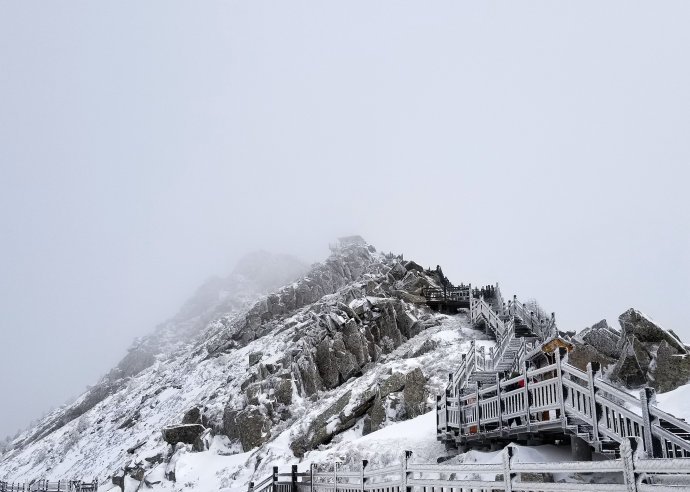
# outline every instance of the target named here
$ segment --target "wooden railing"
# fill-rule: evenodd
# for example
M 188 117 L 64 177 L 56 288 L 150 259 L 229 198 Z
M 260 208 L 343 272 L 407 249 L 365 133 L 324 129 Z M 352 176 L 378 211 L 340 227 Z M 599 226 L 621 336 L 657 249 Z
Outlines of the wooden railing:
M 690 459 L 647 459 L 637 451 L 641 445 L 640 439 L 630 438 L 622 441 L 620 447 L 620 458 L 603 461 L 525 463 L 518 460 L 516 449 L 511 444 L 503 450 L 500 463 L 492 464 L 477 463 L 441 464 L 411 463 L 411 451 L 406 451 L 398 463 L 374 469 L 369 467 L 367 460 L 363 460 L 360 466 L 344 468 L 338 463 L 323 465 L 311 464 L 308 472 L 298 473 L 297 466 L 293 465 L 290 473 L 281 474 L 275 467 L 272 474 L 257 485 L 250 483 L 248 492 L 367 492 L 439 492 L 456 491 L 491 492 L 495 491 L 516 492 L 670 492 L 688 491 L 690 487 Z M 572 479 L 554 481 L 554 474 L 574 475 L 583 473 L 592 478 L 586 482 Z M 279 480 L 289 475 L 290 480 Z
M 524 367 L 519 376 L 502 380 L 498 378 L 494 384 L 475 383 L 454 394 L 449 391 L 437 399 L 438 431 L 442 439 L 457 439 L 465 441 L 495 437 L 507 437 L 527 432 L 536 432 L 545 428 L 559 428 L 572 434 L 581 434 L 580 426 L 587 426 L 587 442 L 600 451 L 602 442 L 609 441 L 621 442 L 630 436 L 642 439 L 643 449 L 650 457 L 690 457 L 690 424 L 656 408 L 653 389 L 645 388 L 638 397 L 620 390 L 602 379 L 590 363 L 585 373 L 561 360 L 560 351 L 555 351 L 555 363 L 541 368 L 531 369 Z

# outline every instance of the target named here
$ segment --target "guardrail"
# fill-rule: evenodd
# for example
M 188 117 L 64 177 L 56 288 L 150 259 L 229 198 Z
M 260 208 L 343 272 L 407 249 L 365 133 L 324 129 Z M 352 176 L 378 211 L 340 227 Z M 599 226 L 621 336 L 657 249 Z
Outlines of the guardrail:
M 16 482 L 0 481 L 0 492 L 94 492 L 98 490 L 98 483 L 96 479 L 91 482 L 87 482 L 79 480 L 65 480 L 51 481 L 42 479 L 25 482 Z
M 690 490 L 690 459 L 646 459 L 637 451 L 641 445 L 640 439 L 630 438 L 622 441 L 620 448 L 620 458 L 603 461 L 525 463 L 518 461 L 514 447 L 510 445 L 503 450 L 501 462 L 497 464 L 467 463 L 457 464 L 427 464 L 411 462 L 412 453 L 406 450 L 399 463 L 375 469 L 370 468 L 364 459 L 358 469 L 342 469 L 338 462 L 326 465 L 312 464 L 307 473 L 297 473 L 297 466 L 293 464 L 291 473 L 280 474 L 275 466 L 272 474 L 257 485 L 250 483 L 248 492 L 342 492 L 429 492 L 464 491 L 491 492 L 495 491 L 516 492 L 559 492 L 563 491 L 584 492 L 677 492 Z M 584 482 L 572 478 L 555 482 L 553 474 L 587 474 L 590 479 Z M 290 476 L 290 481 L 279 481 L 280 476 Z
M 543 428 L 560 428 L 565 432 L 580 435 L 585 434 L 579 426 L 587 426 L 586 439 L 596 450 L 601 450 L 601 443 L 607 441 L 623 442 L 628 437 L 642 438 L 643 450 L 650 456 L 670 458 L 679 457 L 690 457 L 690 424 L 656 408 L 653 388 L 644 388 L 638 398 L 619 389 L 600 378 L 597 365 L 589 364 L 586 373 L 562 361 L 561 350 L 556 350 L 555 363 L 543 367 L 528 370 L 525 363 L 519 376 L 507 379 L 497 378 L 494 384 L 477 384 L 455 393 L 447 390 L 445 395 L 437 398 L 437 431 L 443 439 L 455 439 L 462 442 L 488 438 L 507 437 L 526 432 L 537 432 Z M 569 419 L 575 419 L 571 426 Z

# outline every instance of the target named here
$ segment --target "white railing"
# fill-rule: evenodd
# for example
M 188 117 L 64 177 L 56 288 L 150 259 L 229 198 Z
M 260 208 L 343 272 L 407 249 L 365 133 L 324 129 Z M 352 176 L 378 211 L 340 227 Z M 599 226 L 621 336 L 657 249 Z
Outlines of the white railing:
M 438 429 L 439 434 L 457 434 L 458 439 L 468 441 L 481 437 L 502 436 L 548 427 L 561 428 L 574 434 L 587 434 L 587 441 L 599 450 L 603 441 L 619 443 L 630 437 L 641 438 L 644 452 L 651 456 L 673 458 L 690 456 L 690 424 L 656 408 L 653 390 L 648 388 L 642 391 L 639 398 L 622 391 L 603 380 L 591 366 L 584 372 L 562 361 L 560 351 L 555 351 L 555 363 L 543 367 L 527 370 L 525 365 L 519 376 L 489 384 L 467 386 L 450 405 L 446 396 L 438 399 L 439 421 L 445 424 Z M 580 431 L 580 426 L 585 426 L 586 432 Z
M 473 323 L 478 321 L 482 317 L 491 330 L 495 335 L 498 340 L 502 339 L 506 330 L 503 320 L 500 317 L 482 297 L 476 298 L 472 297 L 470 300 L 470 316 Z
M 517 316 L 543 341 L 555 336 L 558 334 L 554 315 L 547 317 L 540 317 L 528 308 L 514 296 L 513 300 L 508 302 L 508 313 L 513 316 Z
M 41 479 L 24 482 L 16 482 L 0 481 L 0 492 L 95 492 L 98 488 L 98 483 L 96 479 L 91 482 L 87 482 L 80 480 L 64 480 L 52 481 Z
M 412 451 L 404 452 L 400 462 L 374 469 L 368 466 L 368 460 L 362 460 L 361 465 L 345 467 L 339 463 L 311 464 L 308 472 L 298 473 L 294 464 L 290 473 L 279 473 L 276 466 L 271 475 L 257 486 L 250 482 L 249 492 L 406 492 L 463 491 L 490 492 L 494 491 L 517 492 L 677 492 L 690 490 L 690 459 L 646 459 L 637 451 L 641 445 L 638 439 L 625 439 L 620 446 L 620 458 L 602 461 L 539 462 L 533 463 L 519 461 L 519 450 L 511 445 L 504 448 L 500 462 L 495 464 L 477 463 L 445 464 L 411 463 Z M 588 474 L 592 479 L 584 483 L 576 475 Z M 565 480 L 554 481 L 554 474 L 567 475 Z

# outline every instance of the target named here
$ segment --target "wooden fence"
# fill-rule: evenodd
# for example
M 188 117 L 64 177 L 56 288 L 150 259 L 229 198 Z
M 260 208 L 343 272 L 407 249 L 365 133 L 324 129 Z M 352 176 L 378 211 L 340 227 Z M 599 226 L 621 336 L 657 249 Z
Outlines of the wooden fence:
M 460 464 L 417 464 L 411 462 L 412 452 L 405 452 L 400 463 L 376 469 L 369 469 L 366 459 L 358 469 L 343 470 L 335 463 L 325 466 L 312 464 L 308 473 L 297 473 L 297 466 L 293 465 L 291 473 L 280 473 L 275 466 L 272 474 L 258 484 L 250 483 L 248 492 L 492 492 L 497 491 L 514 492 L 685 492 L 690 491 L 690 459 L 648 459 L 635 451 L 642 443 L 636 439 L 632 438 L 621 443 L 620 458 L 603 461 L 523 463 L 516 459 L 514 446 L 507 446 L 502 453 L 501 464 L 464 463 Z M 554 475 L 569 475 L 568 480 L 556 480 Z

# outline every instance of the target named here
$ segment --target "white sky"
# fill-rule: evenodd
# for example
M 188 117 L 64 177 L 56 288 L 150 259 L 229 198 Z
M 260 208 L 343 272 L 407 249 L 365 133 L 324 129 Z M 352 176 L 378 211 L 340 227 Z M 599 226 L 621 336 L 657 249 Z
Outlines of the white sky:
M 258 247 L 296 254 L 311 261 L 326 257 L 328 242 L 342 234 L 359 233 L 381 249 L 402 252 L 429 267 L 440 263 L 454 282 L 501 282 L 504 293 L 537 298 L 547 309 L 556 311 L 561 329 L 580 329 L 635 306 L 690 340 L 690 227 L 688 190 L 690 157 L 690 7 L 687 2 L 295 2 L 176 2 L 44 2 L 0 0 L 0 396 L 20 403 L 1 406 L 0 435 L 8 434 L 91 384 L 121 358 L 132 339 L 172 314 L 209 274 L 227 274 L 240 254 Z

